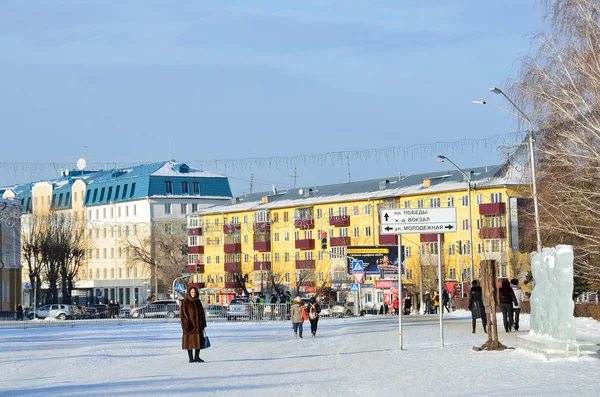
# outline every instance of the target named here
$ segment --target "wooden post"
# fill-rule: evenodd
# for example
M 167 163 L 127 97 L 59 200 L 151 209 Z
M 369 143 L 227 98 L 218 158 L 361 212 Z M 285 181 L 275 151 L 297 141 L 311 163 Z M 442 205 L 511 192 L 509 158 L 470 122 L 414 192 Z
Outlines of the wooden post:
M 477 351 L 486 350 L 499 350 L 512 349 L 500 343 L 498 333 L 496 313 L 496 309 L 498 302 L 498 293 L 496 273 L 496 264 L 494 260 L 485 260 L 480 262 L 481 283 L 483 304 L 485 308 L 488 331 L 488 341 L 480 347 L 474 347 L 473 349 Z

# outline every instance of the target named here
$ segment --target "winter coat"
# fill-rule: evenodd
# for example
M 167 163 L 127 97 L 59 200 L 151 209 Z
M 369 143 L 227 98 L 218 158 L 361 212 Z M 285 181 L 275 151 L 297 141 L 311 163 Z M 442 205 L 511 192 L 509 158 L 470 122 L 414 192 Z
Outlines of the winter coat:
M 431 307 L 432 301 L 430 295 L 431 294 L 425 294 L 423 300 L 424 298 L 424 303 L 426 308 L 427 308 Z
M 482 288 L 479 286 L 473 286 L 469 294 L 469 305 L 468 307 L 472 314 L 472 319 L 484 318 L 485 314 L 485 310 L 483 305 L 482 296 Z
M 203 332 L 206 327 L 206 321 L 204 309 L 199 299 L 198 291 L 196 289 L 196 297 L 192 298 L 190 295 L 190 290 L 196 287 L 190 287 L 186 293 L 186 297 L 181 304 L 180 309 L 180 320 L 183 332 L 182 341 L 182 349 L 200 349 L 204 348 L 204 336 Z
M 499 296 L 499 303 L 502 304 L 506 304 L 513 303 L 513 305 L 517 305 L 518 303 L 515 294 L 513 290 L 510 286 L 505 286 L 507 287 L 502 287 L 498 290 Z
M 399 307 L 399 302 L 398 298 L 395 298 L 393 301 L 392 305 L 394 309 L 398 309 Z
M 410 309 L 412 306 L 412 300 L 410 298 L 406 298 L 404 304 L 404 305 L 406 309 Z
M 311 297 L 309 304 L 308 303 L 307 313 L 310 320 L 310 312 L 314 304 L 314 308 L 317 315 L 316 320 L 317 318 L 318 320 L 321 309 L 320 306 L 313 297 L 312 299 Z
M 517 304 L 512 306 L 515 309 L 520 309 L 523 301 L 523 292 L 520 286 L 516 285 L 513 285 L 512 288 L 514 293 L 517 300 Z
M 305 321 L 302 317 L 302 309 L 304 306 L 303 302 L 293 301 L 291 310 L 292 318 L 292 322 L 295 323 L 302 323 Z
M 442 304 L 445 305 L 448 303 L 449 299 L 449 295 L 447 291 L 445 289 L 442 293 Z

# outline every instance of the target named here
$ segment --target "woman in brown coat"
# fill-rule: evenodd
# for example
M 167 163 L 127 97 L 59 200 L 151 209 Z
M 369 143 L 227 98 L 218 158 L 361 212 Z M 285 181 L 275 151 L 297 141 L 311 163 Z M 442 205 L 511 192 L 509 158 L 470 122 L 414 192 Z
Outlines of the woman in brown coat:
M 199 357 L 200 349 L 204 348 L 204 330 L 206 326 L 205 312 L 199 298 L 198 290 L 193 286 L 188 288 L 185 299 L 183 301 L 180 308 L 180 320 L 183 331 L 182 342 L 182 348 L 188 351 L 189 363 L 198 362 L 205 362 Z M 195 356 L 192 355 L 192 350 L 195 350 Z

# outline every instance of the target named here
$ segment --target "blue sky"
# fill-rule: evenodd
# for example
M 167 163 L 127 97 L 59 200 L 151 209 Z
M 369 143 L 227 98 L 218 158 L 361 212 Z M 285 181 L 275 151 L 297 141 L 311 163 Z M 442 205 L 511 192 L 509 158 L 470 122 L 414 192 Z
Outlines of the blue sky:
M 469 0 L 397 1 L 320 0 L 270 1 L 49 1 L 0 0 L 0 114 L 3 142 L 0 146 L 0 163 L 33 162 L 76 162 L 86 145 L 88 162 L 147 162 L 173 158 L 182 161 L 298 155 L 482 138 L 519 129 L 512 118 L 496 109 L 472 104 L 472 99 L 490 99 L 504 106 L 503 99 L 488 92 L 489 86 L 501 86 L 517 72 L 515 60 L 529 51 L 528 34 L 542 29 L 541 12 L 533 0 L 475 1 Z M 407 159 L 350 158 L 351 179 L 356 180 L 449 169 L 435 161 L 435 153 L 419 151 Z M 291 188 L 293 169 L 278 166 L 225 169 L 216 165 L 205 169 L 230 175 L 234 194 L 248 190 L 251 172 L 255 177 L 254 191 L 270 189 L 273 183 L 280 189 Z M 348 181 L 347 164 L 307 162 L 298 166 L 298 187 Z M 445 149 L 444 154 L 463 167 L 497 164 L 501 161 L 493 147 L 473 150 L 469 144 Z M 7 166 L 0 167 L 0 186 L 57 175 L 55 169 L 32 167 L 30 175 Z

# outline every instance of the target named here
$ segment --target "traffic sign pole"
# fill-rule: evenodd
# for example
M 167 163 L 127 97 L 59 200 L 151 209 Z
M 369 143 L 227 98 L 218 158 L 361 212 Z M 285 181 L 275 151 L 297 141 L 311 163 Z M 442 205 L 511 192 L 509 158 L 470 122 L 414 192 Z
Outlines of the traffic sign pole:
M 402 294 L 402 265 L 401 260 L 402 256 L 401 252 L 402 246 L 402 237 L 401 233 L 398 237 L 398 280 L 399 278 L 398 287 L 398 295 L 399 307 L 398 311 L 399 319 L 399 349 L 403 351 L 402 318 L 403 311 Z
M 438 249 L 438 301 L 440 328 L 441 347 L 444 348 L 444 339 L 443 320 L 443 316 L 442 293 L 442 271 L 441 248 L 441 235 L 439 234 L 437 235 Z

